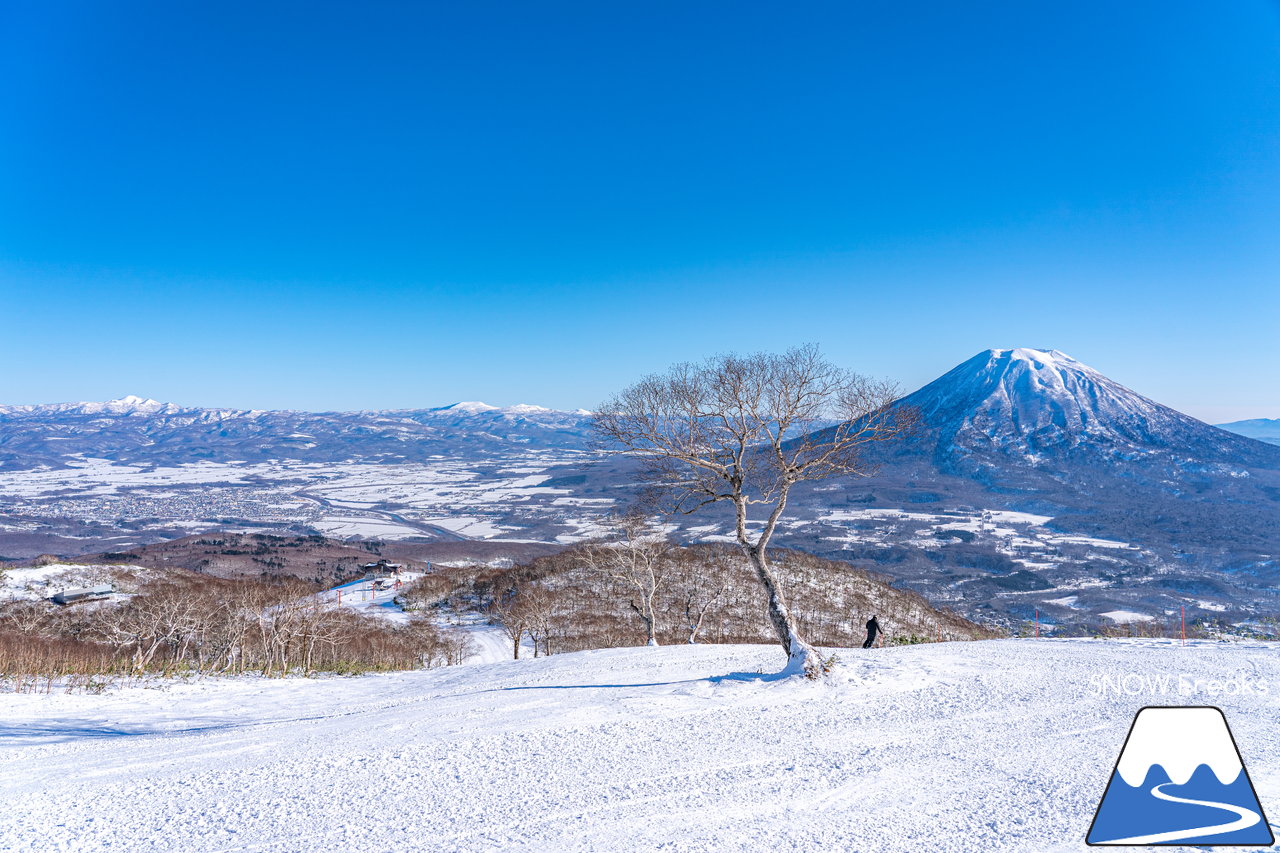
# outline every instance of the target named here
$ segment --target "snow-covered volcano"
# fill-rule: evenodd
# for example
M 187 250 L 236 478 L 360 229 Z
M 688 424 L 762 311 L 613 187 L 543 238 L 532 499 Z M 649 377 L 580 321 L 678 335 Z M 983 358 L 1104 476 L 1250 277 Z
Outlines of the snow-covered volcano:
M 1084 613 L 1164 615 L 1201 606 L 1234 619 L 1275 613 L 1280 565 L 1280 448 L 1221 430 L 1155 402 L 1055 349 L 984 350 L 899 402 L 920 410 L 922 428 L 914 438 L 878 450 L 876 476 L 828 482 L 793 494 L 781 543 L 883 572 L 928 597 L 1013 623 L 1047 610 L 1067 625 Z M 638 480 L 635 460 L 594 455 L 590 413 L 466 402 L 430 409 L 377 412 L 321 413 L 198 409 L 126 397 L 108 403 L 0 408 L 0 482 L 7 527 L 0 525 L 0 555 L 73 554 L 113 550 L 117 541 L 152 542 L 234 524 L 317 524 L 322 532 L 400 537 L 446 528 L 455 536 L 568 542 L 592 533 L 596 518 L 631 499 Z M 680 519 L 689 539 L 724 540 L 727 519 L 712 510 Z
M 992 451 L 1012 459 L 1081 448 L 1096 452 L 1142 454 L 1165 448 L 1204 461 L 1240 462 L 1280 456 L 1236 435 L 1211 426 L 1140 395 L 1060 351 L 1020 348 L 987 350 L 971 358 L 901 401 L 918 409 L 930 431 L 936 433 L 940 441 L 971 452 Z
M 1216 428 L 1143 396 L 1058 350 L 992 349 L 979 353 L 895 404 L 918 410 L 920 427 L 911 439 L 872 450 L 867 460 L 877 472 L 809 490 L 792 501 L 796 517 L 814 520 L 783 532 L 785 543 L 833 557 L 870 562 L 936 600 L 959 597 L 973 606 L 1032 617 L 1034 609 L 1054 608 L 1068 622 L 1078 609 L 1162 614 L 1213 596 L 1223 600 L 1223 609 L 1253 598 L 1273 600 L 1280 564 L 1280 448 Z M 995 518 L 1031 519 L 1037 531 L 997 533 Z M 1076 544 L 1047 546 L 1044 531 L 1056 531 Z M 1025 611 L 1019 608 L 1044 590 Z

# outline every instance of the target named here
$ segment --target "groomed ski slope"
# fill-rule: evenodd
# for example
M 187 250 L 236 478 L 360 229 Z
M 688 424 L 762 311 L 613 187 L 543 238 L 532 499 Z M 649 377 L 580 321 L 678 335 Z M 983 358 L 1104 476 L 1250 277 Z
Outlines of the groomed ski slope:
M 0 850 L 29 851 L 348 851 L 634 850 L 1083 851 L 1086 832 L 1135 711 L 1145 704 L 1216 704 L 1224 709 L 1270 821 L 1280 814 L 1280 649 L 1259 644 L 1009 640 L 839 652 L 848 666 L 833 684 L 807 684 L 760 677 L 782 664 L 780 650 L 764 646 L 693 646 L 617 649 L 361 678 L 213 680 L 103 695 L 0 695 Z M 1099 676 L 1174 676 L 1172 694 L 1100 695 Z M 1269 692 L 1177 695 L 1178 677 L 1266 681 Z

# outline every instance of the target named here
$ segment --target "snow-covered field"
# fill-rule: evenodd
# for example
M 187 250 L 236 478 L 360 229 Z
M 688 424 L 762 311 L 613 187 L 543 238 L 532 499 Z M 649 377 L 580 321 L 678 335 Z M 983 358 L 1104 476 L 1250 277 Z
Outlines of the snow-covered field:
M 552 469 L 595 457 L 581 452 L 530 449 L 470 460 L 439 459 L 428 462 L 376 464 L 351 460 L 321 464 L 295 461 L 195 463 L 153 467 L 115 463 L 105 459 L 72 457 L 66 467 L 0 472 L 0 499 L 11 501 L 13 509 L 47 519 L 149 519 L 151 523 L 199 530 L 236 528 L 225 520 L 229 516 L 252 525 L 304 524 L 329 536 L 405 538 L 444 529 L 464 538 L 487 539 L 517 535 L 529 525 L 550 524 L 562 542 L 579 541 L 574 531 L 607 511 L 614 501 L 603 499 L 557 505 L 571 490 L 542 485 Z M 32 521 L 7 525 L 0 521 L 0 530 L 23 531 L 39 529 Z M 522 519 L 518 524 L 502 521 L 509 517 Z
M 710 646 L 616 649 L 392 675 L 306 680 L 212 680 L 108 695 L 0 696 L 0 850 L 290 851 L 571 850 L 1083 851 L 1085 833 L 1136 709 L 1148 704 L 1217 704 L 1227 715 L 1264 808 L 1280 815 L 1280 659 L 1271 645 L 1197 642 L 1184 647 L 1163 641 L 1009 640 L 846 651 L 844 676 L 825 685 L 770 679 L 782 656 L 773 646 Z

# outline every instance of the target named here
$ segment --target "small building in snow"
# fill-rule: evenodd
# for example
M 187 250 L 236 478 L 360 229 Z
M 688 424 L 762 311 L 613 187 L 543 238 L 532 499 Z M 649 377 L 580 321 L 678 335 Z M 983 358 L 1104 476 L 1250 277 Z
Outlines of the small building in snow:
M 362 568 L 368 574 L 399 574 L 404 568 L 403 564 L 389 562 L 385 559 L 381 559 L 376 562 L 367 563 Z
M 49 600 L 60 605 L 67 605 L 79 602 L 104 599 L 111 595 L 114 591 L 114 587 L 110 584 L 102 584 L 91 587 L 65 590 L 54 595 Z

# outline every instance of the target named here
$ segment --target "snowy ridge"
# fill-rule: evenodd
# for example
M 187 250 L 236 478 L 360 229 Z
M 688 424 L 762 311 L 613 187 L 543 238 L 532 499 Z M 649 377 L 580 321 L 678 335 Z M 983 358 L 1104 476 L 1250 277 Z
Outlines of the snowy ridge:
M 1218 424 L 1219 428 L 1241 435 L 1272 444 L 1280 444 L 1280 418 L 1272 419 L 1259 418 Z
M 354 459 L 384 461 L 419 461 L 444 457 L 473 459 L 509 450 L 558 449 L 585 450 L 589 444 L 590 422 L 588 416 L 528 404 L 500 407 L 472 400 L 435 408 L 353 412 L 313 412 L 282 410 L 250 410 L 186 407 L 132 396 L 109 402 L 0 407 L 0 467 L 31 469 L 40 465 L 59 466 L 78 456 L 154 465 L 179 464 L 204 460 L 253 462 L 275 460 L 330 462 Z
M 18 415 L 23 414 L 80 414 L 84 415 L 97 414 L 126 415 L 134 414 L 149 415 L 170 411 L 177 411 L 179 407 L 152 399 L 128 395 L 118 399 L 100 402 L 76 402 L 53 404 L 9 406 L 0 406 L 0 414 Z
M 1157 765 L 1163 768 L 1175 785 L 1185 785 L 1200 765 L 1208 765 L 1222 785 L 1232 784 L 1240 773 L 1242 766 L 1221 712 L 1212 707 L 1195 708 L 1145 708 L 1138 716 L 1116 769 L 1128 785 L 1134 788 L 1143 784 L 1150 769 Z
M 252 410 L 212 407 L 187 407 L 132 395 L 127 395 L 117 399 L 99 402 L 76 402 L 24 405 L 0 405 L 0 415 L 88 415 L 97 414 L 120 415 L 144 415 L 209 412 L 225 416 L 230 415 L 252 416 L 274 414 L 310 414 L 294 410 Z M 542 406 L 524 403 L 503 407 L 477 401 L 464 401 L 443 406 L 425 409 L 368 410 L 349 414 L 437 413 L 478 415 L 488 413 L 523 414 L 561 414 L 590 415 L 586 410 L 580 409 L 568 413 Z
M 497 410 L 499 407 L 478 401 L 464 401 L 432 409 L 432 411 L 449 412 L 458 412 L 475 413 L 493 411 Z

